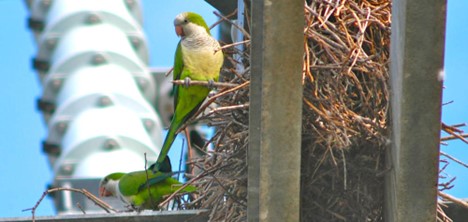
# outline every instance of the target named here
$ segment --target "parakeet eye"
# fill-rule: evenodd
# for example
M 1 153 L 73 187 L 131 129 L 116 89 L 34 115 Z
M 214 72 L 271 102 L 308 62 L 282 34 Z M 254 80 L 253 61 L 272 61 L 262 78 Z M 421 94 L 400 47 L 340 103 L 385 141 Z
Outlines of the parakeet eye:
M 185 21 L 183 22 L 188 23 L 188 20 L 186 19 L 183 20 Z

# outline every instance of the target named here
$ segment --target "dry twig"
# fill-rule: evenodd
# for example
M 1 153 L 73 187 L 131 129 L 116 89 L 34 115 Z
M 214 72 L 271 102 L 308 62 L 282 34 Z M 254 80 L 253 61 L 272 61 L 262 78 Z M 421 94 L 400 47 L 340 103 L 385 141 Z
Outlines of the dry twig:
M 146 187 L 148 191 L 149 196 L 151 204 L 154 210 L 155 208 L 156 210 L 156 206 L 154 206 L 154 202 L 151 193 L 150 185 L 149 180 L 148 167 L 147 169 L 148 165 L 147 160 L 147 155 L 145 151 L 144 155 L 145 163 L 144 167 L 146 178 Z M 151 168 L 150 170 L 152 170 Z
M 445 200 L 450 201 L 454 203 L 467 209 L 468 209 L 468 202 L 464 201 L 460 199 L 445 193 L 438 191 L 438 195 Z
M 458 126 L 449 126 L 444 123 L 442 123 L 441 125 L 442 130 L 446 132 L 451 135 L 451 136 L 459 139 L 464 142 L 468 144 L 468 140 L 465 139 L 462 133 L 463 133 L 463 131 L 459 129 L 458 130 Z
M 237 84 L 228 83 L 222 82 L 217 82 L 209 83 L 208 81 L 204 81 L 190 80 L 191 81 L 187 84 L 190 85 L 196 85 L 201 86 L 212 87 L 210 86 L 221 88 L 233 88 L 239 85 Z M 172 83 L 178 85 L 184 85 L 187 83 L 183 80 L 173 80 Z
M 42 195 L 35 205 L 35 206 L 31 208 L 25 209 L 22 211 L 28 211 L 30 210 L 32 214 L 32 221 L 34 222 L 35 220 L 35 211 L 42 201 L 48 194 L 59 191 L 68 191 L 81 193 L 98 206 L 104 210 L 108 213 L 114 212 L 118 212 L 108 204 L 97 197 L 85 189 L 68 188 L 62 187 L 57 187 L 59 188 L 54 188 L 44 191 Z

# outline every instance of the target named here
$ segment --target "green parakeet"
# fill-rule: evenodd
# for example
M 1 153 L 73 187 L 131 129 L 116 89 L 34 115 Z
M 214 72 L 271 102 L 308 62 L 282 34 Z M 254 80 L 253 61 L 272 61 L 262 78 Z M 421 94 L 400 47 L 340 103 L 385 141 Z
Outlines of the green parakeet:
M 158 204 L 162 202 L 164 197 L 173 193 L 180 188 L 183 184 L 171 177 L 174 173 L 160 172 L 154 173 L 150 170 L 145 171 L 139 171 L 128 173 L 121 173 L 121 172 L 109 174 L 101 180 L 99 188 L 99 196 L 115 196 L 134 208 L 138 210 L 149 209 L 158 210 Z M 188 185 L 190 186 L 185 187 L 182 192 L 195 192 L 196 187 Z M 147 186 L 147 174 L 149 179 L 153 179 L 154 184 L 150 185 L 149 190 Z
M 174 23 L 176 34 L 181 37 L 175 53 L 175 57 L 173 75 L 173 80 L 185 80 L 186 85 L 174 85 L 173 89 L 175 94 L 174 101 L 174 114 L 167 134 L 153 172 L 163 171 L 161 165 L 169 150 L 175 138 L 177 132 L 180 128 L 189 118 L 195 114 L 211 90 L 205 86 L 197 86 L 188 84 L 190 80 L 206 81 L 211 83 L 218 81 L 219 75 L 224 59 L 222 51 L 218 41 L 211 36 L 209 28 L 203 18 L 198 14 L 191 12 L 185 12 L 176 16 Z

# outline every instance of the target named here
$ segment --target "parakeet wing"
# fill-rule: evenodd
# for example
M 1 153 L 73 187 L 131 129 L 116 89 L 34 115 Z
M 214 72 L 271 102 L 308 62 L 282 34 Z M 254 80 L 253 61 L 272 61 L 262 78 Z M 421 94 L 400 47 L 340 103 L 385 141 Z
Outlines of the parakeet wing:
M 143 187 L 143 190 L 146 186 L 147 179 L 147 175 L 145 171 L 139 171 L 135 172 L 132 172 L 127 174 L 120 179 L 119 184 L 119 189 L 122 195 L 126 196 L 130 196 L 138 194 L 138 191 L 139 193 Z M 153 174 L 150 169 L 147 171 L 148 175 L 148 179 L 151 180 L 158 181 L 162 181 L 168 178 L 173 174 L 169 173 L 161 173 Z
M 181 75 L 184 67 L 182 50 L 181 49 L 181 43 L 180 40 L 177 46 L 175 55 L 174 59 L 173 76 L 173 80 L 180 80 Z M 174 110 L 175 110 L 177 106 L 178 94 L 178 88 L 179 86 L 174 84 L 173 86 L 174 102 Z

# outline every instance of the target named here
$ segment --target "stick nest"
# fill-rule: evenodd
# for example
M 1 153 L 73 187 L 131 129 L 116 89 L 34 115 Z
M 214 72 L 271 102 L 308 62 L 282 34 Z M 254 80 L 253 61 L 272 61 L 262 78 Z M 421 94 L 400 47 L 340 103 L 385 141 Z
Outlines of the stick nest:
M 301 193 L 302 201 L 301 218 L 305 221 L 383 221 L 383 197 L 384 148 L 388 137 L 387 128 L 389 102 L 388 67 L 390 35 L 390 0 L 382 1 L 314 1 L 305 5 L 305 37 L 303 129 Z

